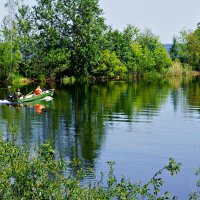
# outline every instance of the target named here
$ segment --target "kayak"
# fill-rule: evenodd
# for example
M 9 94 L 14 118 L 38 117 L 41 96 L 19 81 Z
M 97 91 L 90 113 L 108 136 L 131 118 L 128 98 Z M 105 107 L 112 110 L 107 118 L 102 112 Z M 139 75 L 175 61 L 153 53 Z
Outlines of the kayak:
M 13 98 L 13 96 L 9 96 L 8 99 L 8 101 L 15 103 L 21 103 L 33 101 L 42 99 L 48 96 L 53 96 L 54 92 L 55 89 L 48 89 L 50 90 L 46 90 L 42 92 L 43 93 L 36 95 L 34 94 L 30 94 L 30 93 L 24 96 L 17 99 Z

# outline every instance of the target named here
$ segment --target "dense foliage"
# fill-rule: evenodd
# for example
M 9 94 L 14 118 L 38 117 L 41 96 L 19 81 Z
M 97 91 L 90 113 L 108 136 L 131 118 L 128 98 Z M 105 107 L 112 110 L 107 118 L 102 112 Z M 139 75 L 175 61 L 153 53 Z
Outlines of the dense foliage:
M 127 73 L 142 74 L 151 71 L 161 73 L 165 73 L 170 65 L 171 61 L 166 50 L 157 37 L 148 30 L 142 32 L 136 27 L 129 25 L 122 32 L 114 30 L 106 25 L 103 16 L 103 12 L 100 8 L 98 0 L 37 0 L 35 6 L 31 7 L 22 3 L 17 3 L 13 7 L 14 0 L 7 0 L 7 5 L 11 11 L 15 7 L 17 11 L 15 17 L 6 16 L 2 29 L 2 39 L 0 45 L 0 49 L 1 55 L 0 60 L 1 78 L 7 78 L 11 75 L 20 75 L 31 78 L 48 77 L 52 78 L 65 76 L 86 77 L 100 77 L 109 78 L 126 75 Z
M 165 166 L 152 177 L 146 184 L 142 185 L 141 183 L 133 184 L 124 178 L 119 181 L 115 178 L 113 170 L 113 162 L 109 162 L 110 168 L 108 175 L 107 183 L 103 185 L 102 180 L 98 181 L 96 180 L 92 185 L 90 184 L 81 185 L 81 179 L 93 171 L 90 170 L 84 171 L 79 166 L 79 161 L 73 161 L 68 165 L 61 159 L 55 159 L 56 156 L 54 150 L 51 145 L 47 143 L 40 146 L 40 148 L 31 153 L 24 147 L 18 148 L 13 141 L 7 142 L 0 138 L 0 194 L 0 198 L 8 200 L 11 199 L 68 199 L 142 199 L 146 198 L 151 199 L 173 199 L 168 192 L 160 193 L 160 188 L 163 184 L 163 181 L 160 176 L 164 170 L 169 171 L 171 175 L 173 175 L 180 171 L 180 164 L 171 159 L 169 160 L 169 164 Z M 65 174 L 67 165 L 75 169 L 75 173 L 69 173 Z
M 200 26 L 198 25 L 195 31 L 184 31 L 186 30 L 181 31 L 179 36 L 175 37 L 174 36 L 172 48 L 170 53 L 173 60 L 178 60 L 183 64 L 191 66 L 192 69 L 195 70 L 199 71 L 200 69 Z

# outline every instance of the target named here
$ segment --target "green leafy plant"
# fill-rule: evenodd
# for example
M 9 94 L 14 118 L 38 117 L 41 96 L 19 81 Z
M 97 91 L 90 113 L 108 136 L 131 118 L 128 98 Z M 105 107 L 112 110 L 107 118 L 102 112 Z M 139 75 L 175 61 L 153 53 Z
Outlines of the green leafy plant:
M 103 173 L 101 173 L 102 177 L 99 181 L 97 180 L 92 184 L 82 184 L 81 180 L 89 174 L 93 173 L 92 169 L 83 170 L 80 161 L 74 160 L 68 163 L 61 159 L 56 158 L 56 154 L 50 142 L 41 144 L 39 148 L 34 150 L 34 152 L 30 152 L 26 147 L 19 147 L 12 142 L 5 141 L 0 137 L 0 199 L 69 199 L 144 199 L 146 198 L 151 199 L 170 199 L 171 195 L 167 192 L 160 194 L 160 188 L 164 182 L 160 176 L 164 170 L 170 171 L 171 176 L 179 172 L 181 164 L 170 158 L 169 163 L 160 170 L 145 184 L 134 184 L 124 178 L 118 181 L 114 174 L 114 162 L 108 162 L 110 168 L 108 173 L 107 184 L 103 184 Z M 68 166 L 72 169 L 71 173 L 65 173 Z M 172 197 L 173 200 L 176 197 Z

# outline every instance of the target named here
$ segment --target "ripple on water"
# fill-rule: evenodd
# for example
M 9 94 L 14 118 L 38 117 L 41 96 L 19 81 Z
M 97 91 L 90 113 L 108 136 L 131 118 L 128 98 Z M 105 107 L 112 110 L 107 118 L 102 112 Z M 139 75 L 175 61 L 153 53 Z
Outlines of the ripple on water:
M 153 121 L 153 117 L 158 116 L 158 111 L 151 109 L 147 109 L 140 112 L 133 112 L 132 115 L 128 115 L 123 113 L 117 113 L 110 115 L 109 114 L 105 115 L 104 114 L 104 118 L 105 122 L 118 122 L 116 123 L 123 122 L 121 123 L 128 122 L 145 123 L 151 123 Z

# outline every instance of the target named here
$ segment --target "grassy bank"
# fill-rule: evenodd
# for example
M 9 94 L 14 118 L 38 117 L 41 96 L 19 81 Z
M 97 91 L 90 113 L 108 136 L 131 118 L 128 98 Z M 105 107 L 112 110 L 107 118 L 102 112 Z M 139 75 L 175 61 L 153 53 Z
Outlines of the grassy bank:
M 192 67 L 186 64 L 182 64 L 182 63 L 178 61 L 174 61 L 168 71 L 167 74 L 168 77 L 179 76 L 179 77 L 182 76 L 191 76 L 195 74 L 197 73 L 192 71 Z

